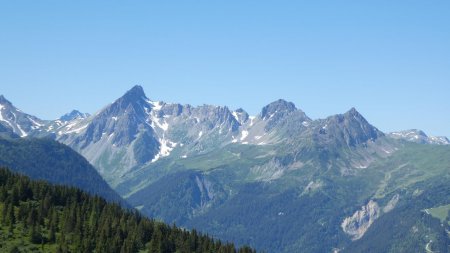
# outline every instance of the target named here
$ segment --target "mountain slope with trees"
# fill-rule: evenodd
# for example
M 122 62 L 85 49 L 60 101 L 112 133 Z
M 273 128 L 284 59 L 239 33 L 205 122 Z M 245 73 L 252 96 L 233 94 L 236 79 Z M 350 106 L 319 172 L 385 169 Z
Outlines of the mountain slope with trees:
M 65 145 L 49 139 L 19 138 L 0 138 L 0 166 L 4 166 L 9 168 L 14 171 L 22 173 L 34 179 L 40 179 L 48 181 L 52 183 L 77 187 L 86 191 L 103 197 L 110 201 L 121 203 L 126 205 L 125 201 L 107 184 L 92 165 L 83 157 Z
M 126 210 L 115 204 L 110 204 L 100 197 L 92 196 L 87 193 L 72 187 L 52 185 L 44 181 L 34 181 L 24 176 L 14 173 L 7 169 L 1 168 L 0 176 L 0 252 L 148 252 L 154 253 L 165 252 L 229 252 L 250 253 L 255 251 L 248 247 L 237 249 L 230 243 L 223 243 L 195 231 L 188 231 L 143 217 L 138 212 Z

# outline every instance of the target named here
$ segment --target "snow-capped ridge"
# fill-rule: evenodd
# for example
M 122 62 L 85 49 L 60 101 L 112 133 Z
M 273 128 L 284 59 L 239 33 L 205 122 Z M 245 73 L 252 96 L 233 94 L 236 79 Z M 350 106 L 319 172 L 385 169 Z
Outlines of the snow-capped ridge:
M 8 100 L 2 95 L 0 95 L 0 123 L 6 128 L 10 130 L 21 137 L 25 137 L 37 129 L 41 128 L 45 123 L 45 121 L 31 115 L 26 114 L 17 108 Z
M 389 133 L 388 136 L 395 139 L 398 139 L 410 142 L 418 143 L 423 144 L 447 145 L 449 145 L 450 141 L 447 137 L 443 136 L 428 136 L 424 131 L 417 129 L 408 129 L 410 130 L 406 130 L 394 132 Z

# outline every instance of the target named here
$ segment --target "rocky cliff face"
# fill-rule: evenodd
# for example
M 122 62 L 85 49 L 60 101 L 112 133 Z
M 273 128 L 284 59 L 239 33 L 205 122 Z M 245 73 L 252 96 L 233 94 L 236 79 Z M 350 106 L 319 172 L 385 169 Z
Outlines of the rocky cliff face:
M 376 202 L 371 199 L 367 204 L 357 211 L 351 216 L 345 218 L 341 225 L 343 231 L 353 238 L 351 240 L 356 240 L 360 239 L 372 224 L 380 215 L 380 208 Z

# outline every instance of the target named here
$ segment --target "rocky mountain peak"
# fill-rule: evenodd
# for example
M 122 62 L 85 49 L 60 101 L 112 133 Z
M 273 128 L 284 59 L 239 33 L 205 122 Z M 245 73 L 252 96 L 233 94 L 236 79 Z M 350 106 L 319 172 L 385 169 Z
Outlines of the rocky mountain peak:
M 341 115 L 336 115 L 331 117 L 335 117 L 340 118 L 341 116 L 344 120 L 352 122 L 359 122 L 361 126 L 361 127 L 369 125 L 371 127 L 372 127 L 362 114 L 357 111 L 356 108 L 352 107 L 352 108 L 343 114 Z
M 77 110 L 73 110 L 69 113 L 65 114 L 59 118 L 62 121 L 70 121 L 79 118 L 85 118 L 89 116 L 89 114 L 87 113 L 81 113 L 81 112 Z
M 110 105 L 101 112 L 101 116 L 114 116 L 134 114 L 138 115 L 140 118 L 147 114 L 145 112 L 151 110 L 152 105 L 150 104 L 148 99 L 146 96 L 142 87 L 138 85 L 136 85 L 125 93 L 125 94 Z
M 122 98 L 133 99 L 131 100 L 136 100 L 144 98 L 146 98 L 146 96 L 142 86 L 138 85 L 135 85 L 122 96 Z
M 384 135 L 383 133 L 369 123 L 355 108 L 352 108 L 344 114 L 340 114 L 328 117 L 325 121 L 322 122 L 319 132 L 328 136 L 328 138 L 335 139 L 343 138 L 343 142 L 344 140 L 348 146 L 354 146 L 358 144 L 364 143 L 370 140 L 374 140 Z
M 297 110 L 294 103 L 281 99 L 279 99 L 269 104 L 264 107 L 263 108 L 261 112 L 261 116 L 263 119 L 267 119 L 275 116 L 275 114 L 286 114 L 294 111 Z
M 363 116 L 359 113 L 355 107 L 352 107 L 351 109 L 344 113 L 344 117 L 348 117 L 346 118 L 352 117 L 356 119 L 361 119 L 359 120 L 363 119 L 365 120 Z

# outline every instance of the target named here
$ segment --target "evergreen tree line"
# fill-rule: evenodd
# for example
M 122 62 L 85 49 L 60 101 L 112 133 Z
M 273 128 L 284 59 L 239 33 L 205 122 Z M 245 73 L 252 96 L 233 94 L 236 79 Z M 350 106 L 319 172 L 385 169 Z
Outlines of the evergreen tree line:
M 137 210 L 126 210 L 116 204 L 106 202 L 103 198 L 91 195 L 76 188 L 64 186 L 56 186 L 43 181 L 35 181 L 0 167 L 0 224 L 3 232 L 0 236 L 0 252 L 4 241 L 13 240 L 18 236 L 25 239 L 31 244 L 40 245 L 41 249 L 53 249 L 53 252 L 136 252 L 165 253 L 174 252 L 187 253 L 192 252 L 231 253 L 252 253 L 256 251 L 246 246 L 237 249 L 234 244 L 222 242 L 200 233 L 195 230 L 189 231 L 143 217 Z M 17 253 L 20 247 L 15 247 L 12 251 Z

